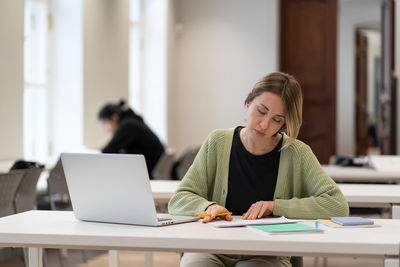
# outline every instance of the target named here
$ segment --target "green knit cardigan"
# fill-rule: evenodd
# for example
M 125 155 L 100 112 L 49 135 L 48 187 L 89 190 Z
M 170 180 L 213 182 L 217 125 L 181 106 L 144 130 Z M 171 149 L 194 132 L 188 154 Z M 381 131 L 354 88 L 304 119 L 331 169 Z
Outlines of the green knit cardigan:
M 274 194 L 274 206 L 273 215 L 284 216 L 288 218 L 301 218 L 306 219 L 329 218 L 335 216 L 349 216 L 349 207 L 342 193 L 333 180 L 325 173 L 309 146 L 298 140 L 294 140 L 290 146 L 281 151 L 276 188 Z M 228 182 L 229 162 L 234 130 L 230 129 L 218 130 L 213 131 L 204 142 L 192 165 L 182 180 L 177 190 L 171 199 L 168 206 L 169 213 L 176 215 L 188 215 L 192 216 L 196 213 L 202 212 L 211 204 L 216 203 L 221 206 L 225 206 L 228 189 Z M 284 134 L 283 145 L 289 138 Z

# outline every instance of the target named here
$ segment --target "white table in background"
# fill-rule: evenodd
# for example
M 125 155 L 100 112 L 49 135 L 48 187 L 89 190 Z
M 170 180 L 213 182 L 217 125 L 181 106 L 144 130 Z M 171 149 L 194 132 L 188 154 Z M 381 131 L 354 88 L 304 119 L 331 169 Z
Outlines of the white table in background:
M 169 200 L 173 195 L 178 187 L 180 182 L 182 181 L 178 180 L 151 180 L 150 182 L 152 190 L 154 200 L 157 202 L 168 202 Z
M 333 165 L 322 165 L 322 167 L 325 171 L 334 181 L 339 182 L 357 182 L 380 183 L 392 183 L 390 182 L 400 183 L 400 173 L 396 171 L 379 171 L 371 168 L 363 167 L 345 167 Z
M 400 185 L 396 184 L 343 184 L 337 183 L 338 187 L 340 188 L 349 204 L 352 207 L 391 207 L 392 211 L 392 219 L 400 219 Z M 180 181 L 162 180 L 152 180 L 151 184 L 154 200 L 163 201 L 167 202 L 172 196 L 178 187 Z
M 400 185 L 396 184 L 341 184 L 337 184 L 343 193 L 347 201 L 351 207 L 388 207 L 392 209 L 392 219 L 400 219 Z M 163 201 L 167 202 L 172 196 L 178 187 L 180 181 L 162 180 L 152 180 L 151 185 L 154 199 L 157 201 Z
M 323 168 L 331 178 L 337 182 L 357 182 L 380 183 L 388 183 L 393 182 L 400 183 L 400 173 L 388 172 L 383 172 L 368 168 L 354 167 L 344 167 L 332 165 L 322 165 Z M 153 195 L 156 201 L 168 201 L 174 193 L 180 182 L 175 180 L 151 180 L 151 184 L 153 192 Z M 47 184 L 48 172 L 43 171 L 37 186 L 38 192 L 46 192 L 47 188 Z
M 393 219 L 400 219 L 400 184 L 337 184 L 343 193 L 347 201 L 351 207 L 387 207 L 391 208 L 392 216 Z
M 1 161 L 0 162 L 0 173 L 4 172 L 8 172 L 10 168 L 11 168 L 15 161 L 16 160 L 3 160 Z
M 29 267 L 41 266 L 42 248 L 56 248 L 118 250 L 193 252 L 260 255 L 312 256 L 348 256 L 383 257 L 386 267 L 399 266 L 400 240 L 400 220 L 375 220 L 383 227 L 375 228 L 338 229 L 321 226 L 325 233 L 317 233 L 290 235 L 266 235 L 252 231 L 244 227 L 222 229 L 198 222 L 189 223 L 160 227 L 150 227 L 77 221 L 72 212 L 60 211 L 30 211 L 28 212 L 0 218 L 0 245 L 8 247 L 29 247 Z M 313 221 L 307 221 L 306 224 L 313 224 Z

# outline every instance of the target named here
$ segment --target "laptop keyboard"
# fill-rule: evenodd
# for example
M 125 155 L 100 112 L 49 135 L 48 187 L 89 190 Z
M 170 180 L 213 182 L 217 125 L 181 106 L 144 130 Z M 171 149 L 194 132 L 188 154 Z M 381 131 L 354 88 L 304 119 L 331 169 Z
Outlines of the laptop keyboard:
M 171 220 L 173 219 L 169 216 L 162 216 L 158 215 L 157 218 L 158 221 L 166 221 Z

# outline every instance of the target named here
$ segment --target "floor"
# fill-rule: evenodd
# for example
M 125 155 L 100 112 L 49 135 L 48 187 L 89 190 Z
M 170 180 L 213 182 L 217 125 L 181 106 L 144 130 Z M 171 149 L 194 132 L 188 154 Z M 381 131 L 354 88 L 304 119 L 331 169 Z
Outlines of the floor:
M 64 254 L 68 255 L 67 257 L 63 256 L 64 260 L 63 267 L 108 267 L 108 256 L 106 252 L 100 251 L 87 251 L 83 254 L 80 250 L 69 250 Z M 376 258 L 343 258 L 333 257 L 328 259 L 328 267 L 356 267 L 360 266 L 365 267 L 370 267 L 383 266 L 383 262 L 382 259 Z M 164 252 L 154 252 L 153 257 L 154 267 L 175 267 L 179 266 L 179 259 L 180 257 L 178 253 Z M 122 251 L 120 254 L 120 267 L 139 267 L 144 266 L 144 255 L 140 252 Z M 60 266 L 59 261 L 59 251 L 55 249 L 46 250 L 47 260 L 46 267 L 56 267 Z M 0 266 L 15 267 L 24 267 L 23 259 L 17 255 L 11 258 L 0 262 Z M 304 267 L 310 267 L 314 266 L 314 257 L 304 257 Z M 83 263 L 83 255 L 87 258 L 87 262 Z M 319 266 L 322 266 L 322 258 L 319 258 Z

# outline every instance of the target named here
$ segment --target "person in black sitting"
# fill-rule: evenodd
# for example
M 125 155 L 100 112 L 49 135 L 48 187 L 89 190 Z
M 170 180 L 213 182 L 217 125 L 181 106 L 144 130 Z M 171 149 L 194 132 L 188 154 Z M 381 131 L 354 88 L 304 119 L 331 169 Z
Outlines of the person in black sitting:
M 158 137 L 153 132 L 144 122 L 142 117 L 138 115 L 130 108 L 125 106 L 125 102 L 122 100 L 117 104 L 113 104 L 109 103 L 104 105 L 98 113 L 98 117 L 107 132 L 113 135 L 111 140 L 109 142 L 102 150 L 103 153 L 113 153 L 136 154 L 143 154 L 145 158 L 150 177 L 152 180 L 151 172 L 164 151 L 164 148 Z

